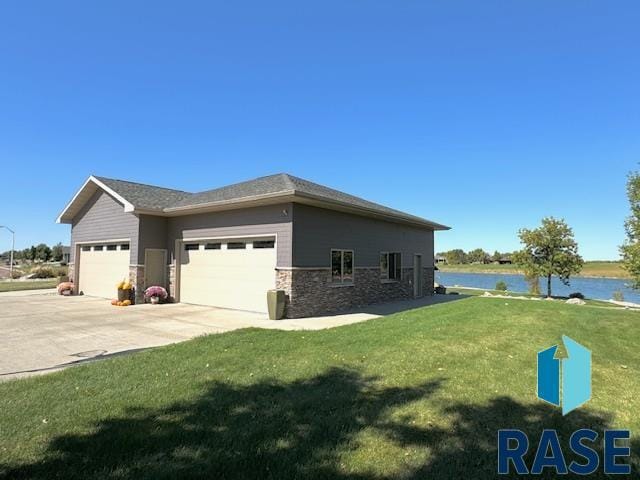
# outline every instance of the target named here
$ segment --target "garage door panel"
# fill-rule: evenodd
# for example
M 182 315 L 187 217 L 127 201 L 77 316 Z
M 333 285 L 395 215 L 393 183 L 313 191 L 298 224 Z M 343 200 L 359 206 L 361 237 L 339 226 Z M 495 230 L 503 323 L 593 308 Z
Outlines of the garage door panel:
M 87 295 L 109 298 L 115 297 L 117 293 L 116 284 L 124 279 L 129 279 L 129 266 L 130 254 L 129 250 L 121 250 L 119 246 L 117 250 L 108 250 L 96 251 L 91 246 L 92 250 L 88 251 L 81 250 L 80 255 L 79 270 L 78 275 L 79 279 L 78 290 Z
M 247 242 L 247 249 L 227 249 L 225 242 L 220 250 L 205 250 L 203 241 L 199 250 L 182 250 L 180 281 L 180 302 L 190 303 L 261 312 L 267 312 L 266 291 L 275 287 L 276 248 L 252 249 L 252 242 Z

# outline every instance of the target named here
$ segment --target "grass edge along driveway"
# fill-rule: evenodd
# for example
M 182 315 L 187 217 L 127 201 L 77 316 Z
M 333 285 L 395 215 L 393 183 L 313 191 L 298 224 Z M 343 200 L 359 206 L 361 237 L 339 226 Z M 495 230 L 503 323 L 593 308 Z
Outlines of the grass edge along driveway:
M 467 298 L 452 302 L 409 311 L 355 325 L 314 332 L 291 332 L 251 329 L 211 336 L 43 376 L 0 384 L 0 474 L 10 478 L 168 478 L 209 476 L 213 478 L 327 478 L 367 480 L 393 478 L 496 478 L 496 430 L 520 427 L 535 442 L 543 428 L 556 428 L 563 443 L 576 428 L 630 428 L 633 441 L 634 467 L 638 473 L 638 448 L 640 380 L 638 312 L 546 302 L 504 299 Z M 559 410 L 535 398 L 536 352 L 557 342 L 565 333 L 593 351 L 593 400 L 563 418 Z

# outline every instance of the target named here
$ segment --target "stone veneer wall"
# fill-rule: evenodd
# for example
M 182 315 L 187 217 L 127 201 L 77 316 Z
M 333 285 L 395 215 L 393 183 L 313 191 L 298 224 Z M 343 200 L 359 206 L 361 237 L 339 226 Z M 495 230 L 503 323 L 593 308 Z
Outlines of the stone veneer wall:
M 175 301 L 176 291 L 176 267 L 174 263 L 167 266 L 168 271 L 167 272 L 167 280 L 168 278 L 167 290 L 169 297 L 169 301 L 171 302 Z
M 129 280 L 134 288 L 135 296 L 135 303 L 140 304 L 144 303 L 144 265 L 130 265 L 129 270 Z
M 356 268 L 353 285 L 335 285 L 330 282 L 330 269 L 278 269 L 276 273 L 276 288 L 284 290 L 287 297 L 285 316 L 289 318 L 297 318 L 334 313 L 357 307 L 396 300 L 413 298 L 413 268 L 403 268 L 401 281 L 381 281 L 379 268 Z M 429 295 L 433 293 L 434 272 L 432 267 L 423 269 L 423 295 Z

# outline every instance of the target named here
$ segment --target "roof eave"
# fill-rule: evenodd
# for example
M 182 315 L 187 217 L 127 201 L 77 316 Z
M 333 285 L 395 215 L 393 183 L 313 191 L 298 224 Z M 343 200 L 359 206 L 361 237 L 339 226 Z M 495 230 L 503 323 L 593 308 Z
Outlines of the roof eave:
M 134 205 L 94 176 L 90 175 L 89 177 L 68 203 L 56 219 L 56 223 L 61 224 L 70 224 L 75 216 L 87 200 L 84 200 L 78 207 L 77 203 L 82 193 L 88 189 L 90 184 L 93 184 L 103 190 L 123 204 L 125 212 L 133 212 L 136 210 Z M 91 192 L 92 195 L 95 192 Z M 75 206 L 75 210 L 72 208 Z
M 293 190 L 288 190 L 275 193 L 251 196 L 238 199 L 202 203 L 202 204 L 166 208 L 162 211 L 168 216 L 175 216 L 202 213 L 212 211 L 266 205 L 281 202 L 295 202 L 313 204 L 323 207 L 346 211 L 357 214 L 379 218 L 398 223 L 403 223 L 434 230 L 449 230 L 450 227 L 418 217 L 386 214 L 383 212 L 329 199 Z

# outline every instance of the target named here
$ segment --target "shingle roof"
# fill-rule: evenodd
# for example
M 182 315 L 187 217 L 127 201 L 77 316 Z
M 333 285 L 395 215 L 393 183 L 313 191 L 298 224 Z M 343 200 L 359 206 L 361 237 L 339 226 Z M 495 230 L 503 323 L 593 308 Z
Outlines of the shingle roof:
M 94 177 L 122 196 L 128 201 L 138 208 L 149 209 L 156 209 L 161 210 L 173 206 L 183 198 L 191 196 L 191 193 L 172 189 L 132 182 L 96 176 Z
M 416 216 L 411 215 L 307 180 L 284 173 L 280 173 L 197 193 L 193 193 L 132 182 L 102 177 L 93 177 L 123 198 L 137 209 L 156 211 L 160 213 L 169 213 L 223 202 L 229 203 L 268 196 L 292 196 L 303 197 L 326 204 L 338 205 L 416 223 L 429 225 L 437 229 L 447 229 L 447 227 Z

